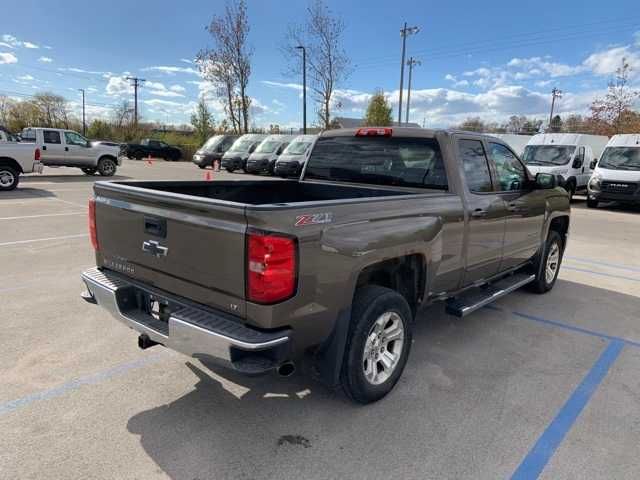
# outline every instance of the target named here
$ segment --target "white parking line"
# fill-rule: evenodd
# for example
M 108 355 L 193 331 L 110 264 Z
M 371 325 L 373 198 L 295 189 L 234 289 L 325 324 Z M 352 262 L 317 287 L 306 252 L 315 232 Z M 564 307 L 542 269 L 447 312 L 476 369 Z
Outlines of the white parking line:
M 0 243 L 0 247 L 5 246 L 24 244 L 39 242 L 59 240 L 86 237 L 89 235 L 87 234 L 77 234 L 75 235 L 70 235 L 55 237 L 51 237 L 45 238 L 24 240 Z
M 66 216 L 81 215 L 85 215 L 87 212 L 71 212 L 69 213 L 62 213 L 48 214 L 30 215 L 22 216 L 4 217 L 0 217 L 0 221 L 5 220 L 14 220 L 25 219 L 38 218 L 49 217 Z

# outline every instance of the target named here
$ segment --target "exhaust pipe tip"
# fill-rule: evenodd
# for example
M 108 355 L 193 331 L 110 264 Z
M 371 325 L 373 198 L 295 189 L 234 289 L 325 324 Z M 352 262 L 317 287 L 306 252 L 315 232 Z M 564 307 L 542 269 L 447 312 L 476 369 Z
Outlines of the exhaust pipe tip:
M 292 362 L 286 362 L 284 363 L 278 367 L 277 371 L 280 376 L 287 377 L 293 375 L 296 369 L 294 363 Z

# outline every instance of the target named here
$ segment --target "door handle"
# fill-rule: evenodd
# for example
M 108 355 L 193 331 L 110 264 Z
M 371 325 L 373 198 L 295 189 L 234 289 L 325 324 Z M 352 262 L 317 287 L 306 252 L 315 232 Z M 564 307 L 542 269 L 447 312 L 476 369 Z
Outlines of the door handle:
M 42 148 L 43 152 L 45 150 L 47 150 L 47 146 L 45 145 L 44 144 Z
M 471 214 L 471 216 L 475 218 L 479 218 L 486 217 L 488 213 L 488 211 L 484 209 L 478 208 L 479 209 L 475 209 Z
M 65 147 L 65 151 L 69 152 L 67 151 L 69 151 L 68 147 Z

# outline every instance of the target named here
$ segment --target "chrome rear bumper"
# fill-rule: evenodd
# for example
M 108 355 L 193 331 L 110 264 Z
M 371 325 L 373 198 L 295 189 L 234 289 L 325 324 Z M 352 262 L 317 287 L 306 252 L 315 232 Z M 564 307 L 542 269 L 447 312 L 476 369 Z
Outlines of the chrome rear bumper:
M 226 314 L 199 307 L 159 291 L 130 282 L 125 278 L 108 270 L 93 268 L 82 273 L 82 278 L 90 295 L 86 299 L 103 307 L 118 320 L 139 333 L 147 335 L 152 341 L 192 357 L 217 361 L 244 373 L 253 374 L 262 373 L 277 367 L 287 360 L 289 352 L 289 330 L 273 332 L 264 332 L 246 326 Z M 139 305 L 141 296 L 165 303 L 170 307 L 166 321 L 141 309 Z

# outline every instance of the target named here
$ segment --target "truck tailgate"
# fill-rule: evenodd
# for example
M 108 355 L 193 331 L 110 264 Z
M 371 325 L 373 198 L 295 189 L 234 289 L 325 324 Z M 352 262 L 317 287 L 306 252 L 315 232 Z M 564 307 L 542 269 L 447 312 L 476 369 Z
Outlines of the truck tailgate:
M 245 241 L 246 221 L 244 208 L 225 205 L 217 205 L 212 201 L 115 185 L 96 185 L 96 220 L 99 249 L 97 255 L 98 265 L 117 271 L 142 282 L 215 308 L 219 308 L 241 316 L 245 315 Z

